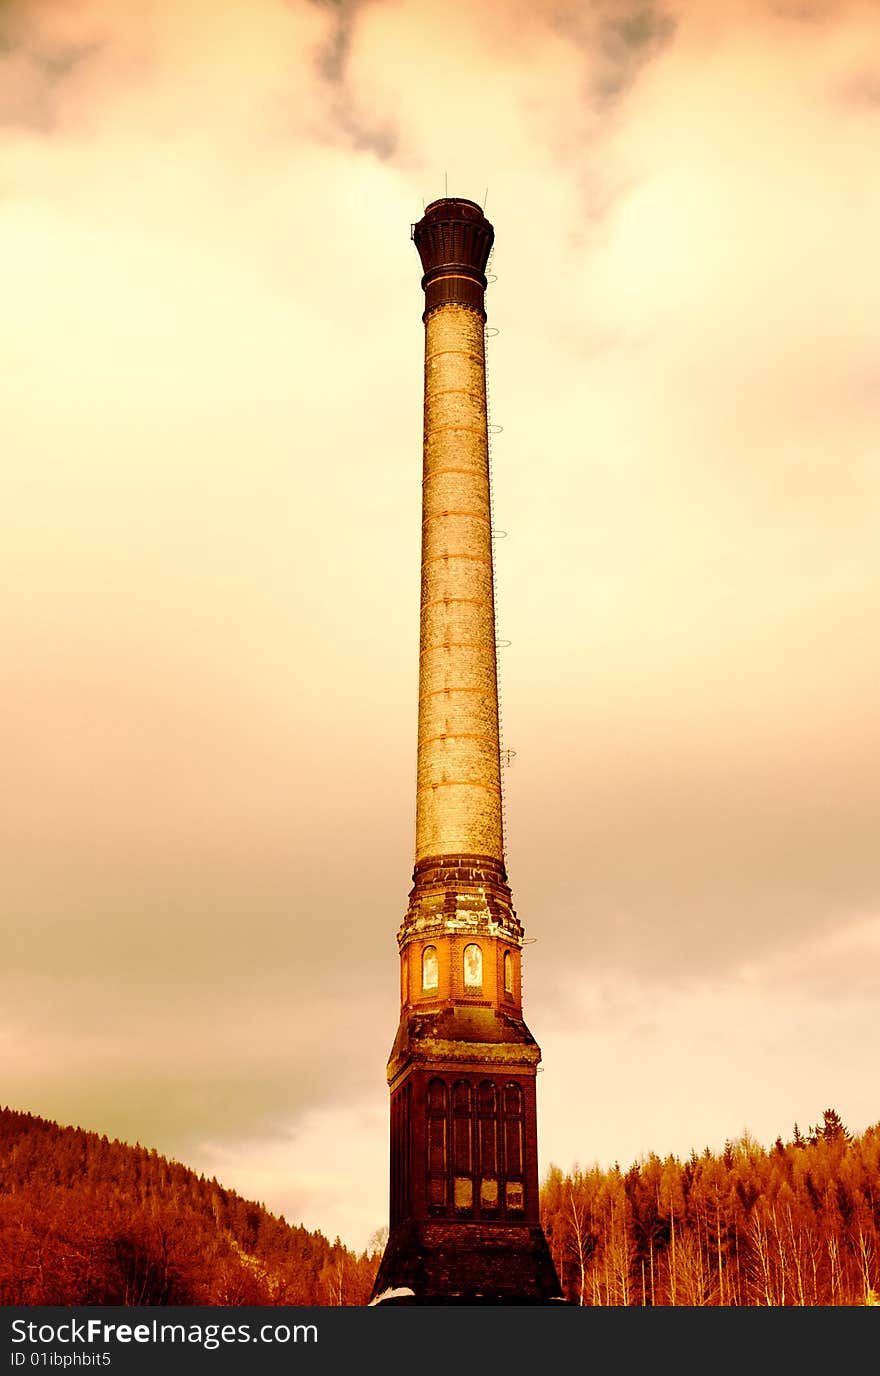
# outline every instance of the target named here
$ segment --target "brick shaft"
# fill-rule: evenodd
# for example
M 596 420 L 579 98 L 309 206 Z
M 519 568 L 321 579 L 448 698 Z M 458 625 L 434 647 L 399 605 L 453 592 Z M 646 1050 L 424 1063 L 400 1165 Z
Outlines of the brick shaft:
M 503 861 L 503 850 L 485 370 L 483 321 L 475 310 L 452 302 L 430 312 L 425 323 L 423 493 L 418 758 L 415 859 L 471 853 Z

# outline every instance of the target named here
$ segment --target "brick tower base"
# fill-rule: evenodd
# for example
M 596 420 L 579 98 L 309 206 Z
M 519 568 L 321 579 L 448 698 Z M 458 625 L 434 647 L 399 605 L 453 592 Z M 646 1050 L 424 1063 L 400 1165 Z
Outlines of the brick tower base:
M 486 1224 L 446 1224 L 409 1222 L 395 1229 L 389 1239 L 376 1281 L 373 1304 L 523 1304 L 560 1303 L 558 1279 L 541 1226 Z
M 535 1304 L 561 1300 L 559 1281 L 539 1219 L 536 1130 L 535 1079 L 539 1051 L 518 1010 L 483 1005 L 404 1008 L 389 1065 L 391 1092 L 391 1231 L 372 1293 L 372 1303 L 445 1304 Z

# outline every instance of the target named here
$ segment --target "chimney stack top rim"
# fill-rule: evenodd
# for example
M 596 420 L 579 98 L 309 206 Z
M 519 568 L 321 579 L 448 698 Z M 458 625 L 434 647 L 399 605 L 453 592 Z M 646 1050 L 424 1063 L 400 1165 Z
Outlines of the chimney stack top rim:
M 435 218 L 442 210 L 454 211 L 460 207 L 459 214 L 461 218 L 474 219 L 485 219 L 482 207 L 476 202 L 467 198 L 459 197 L 445 197 L 434 200 L 424 208 L 424 217 Z M 478 212 L 476 216 L 460 212 L 465 208 Z

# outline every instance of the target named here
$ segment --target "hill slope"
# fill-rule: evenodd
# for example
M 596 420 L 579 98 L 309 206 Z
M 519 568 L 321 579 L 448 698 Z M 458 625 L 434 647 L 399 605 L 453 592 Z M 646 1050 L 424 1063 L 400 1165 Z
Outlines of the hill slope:
M 821 1125 L 767 1150 L 750 1139 L 728 1144 L 722 1153 L 644 1159 L 628 1170 L 550 1170 L 542 1190 L 542 1219 L 568 1299 L 586 1305 L 875 1305 L 880 1287 L 880 1123 L 853 1137 L 833 1110 L 826 1110 Z M 0 1304 L 253 1305 L 364 1305 L 368 1300 L 380 1255 L 356 1254 L 316 1233 L 297 1226 L 159 1154 L 13 1110 L 0 1109 Z
M 119 1304 L 123 1305 L 366 1304 L 379 1257 L 358 1255 L 314 1232 L 291 1225 L 217 1183 L 138 1145 L 134 1147 L 76 1128 L 64 1127 L 30 1114 L 0 1108 L 0 1305 Z

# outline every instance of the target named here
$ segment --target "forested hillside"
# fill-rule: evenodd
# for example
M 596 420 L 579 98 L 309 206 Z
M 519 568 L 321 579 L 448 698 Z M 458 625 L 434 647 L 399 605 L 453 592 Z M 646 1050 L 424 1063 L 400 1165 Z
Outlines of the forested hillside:
M 771 1306 L 876 1305 L 880 1288 L 880 1122 L 858 1136 L 850 1135 L 834 1110 L 828 1109 L 821 1123 L 802 1136 L 796 1125 L 792 1139 L 766 1150 L 747 1138 L 728 1145 L 720 1155 L 693 1153 L 687 1161 L 653 1155 L 627 1171 L 577 1170 L 568 1175 L 552 1167 L 542 1191 L 542 1219 L 566 1295 L 572 1302 L 586 1305 Z
M 287 1223 L 261 1207 L 153 1151 L 126 1145 L 79 1129 L 65 1128 L 29 1114 L 0 1109 L 0 1304 L 238 1305 L 365 1305 L 380 1257 L 349 1252 L 338 1240 L 332 1244 L 322 1235 Z
M 628 1169 L 550 1170 L 541 1193 L 542 1220 L 567 1298 L 580 1305 L 764 1306 L 877 1304 L 880 1287 L 880 1122 L 857 1137 L 848 1133 L 837 1112 L 828 1109 L 819 1125 L 766 1149 L 747 1138 L 684 1161 L 652 1155 Z M 252 1305 L 365 1305 L 379 1261 L 379 1252 L 356 1255 L 342 1245 L 270 1214 L 265 1208 L 149 1150 L 0 1108 L 0 1304 Z

